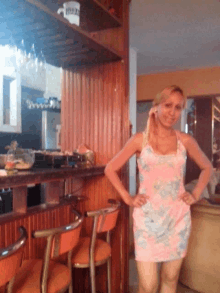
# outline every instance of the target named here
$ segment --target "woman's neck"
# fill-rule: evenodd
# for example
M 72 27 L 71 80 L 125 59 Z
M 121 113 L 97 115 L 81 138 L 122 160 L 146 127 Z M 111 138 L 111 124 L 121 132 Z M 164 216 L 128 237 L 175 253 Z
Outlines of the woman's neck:
M 162 127 L 158 127 L 157 129 L 157 133 L 156 135 L 161 138 L 166 138 L 174 135 L 175 133 L 174 129 L 172 128 L 167 128 L 169 129 Z

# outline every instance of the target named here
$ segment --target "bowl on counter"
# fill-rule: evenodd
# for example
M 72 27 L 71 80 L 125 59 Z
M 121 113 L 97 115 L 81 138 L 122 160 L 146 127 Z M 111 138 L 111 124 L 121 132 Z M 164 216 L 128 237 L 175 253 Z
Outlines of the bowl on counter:
M 17 150 L 8 152 L 6 162 L 6 167 L 9 162 L 13 162 L 14 164 L 14 169 L 21 170 L 26 170 L 31 169 L 34 163 L 35 158 L 34 153 L 31 149 L 15 149 Z
M 5 154 L 0 154 L 0 169 L 4 169 L 7 161 L 7 155 Z

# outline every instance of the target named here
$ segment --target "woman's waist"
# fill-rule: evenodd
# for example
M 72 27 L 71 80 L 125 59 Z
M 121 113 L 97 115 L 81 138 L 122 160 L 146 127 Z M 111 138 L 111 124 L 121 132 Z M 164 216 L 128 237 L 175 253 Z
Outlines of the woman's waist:
M 169 215 L 175 217 L 176 219 L 184 217 L 186 214 L 190 213 L 190 206 L 185 203 L 182 199 L 179 199 L 175 201 L 169 202 L 157 202 L 153 199 L 149 199 L 148 201 L 147 199 L 147 203 L 140 207 L 135 207 L 134 210 L 134 216 L 135 214 L 141 217 L 145 217 L 147 216 L 151 217 L 156 215 L 160 218 L 168 217 L 166 216 Z
M 169 184 L 152 184 L 140 183 L 138 190 L 138 193 L 147 195 L 151 199 L 160 198 L 165 199 L 170 197 L 173 198 L 178 198 L 185 192 L 185 188 L 183 182 L 183 180 L 178 181 L 180 182 L 175 181 L 173 182 L 169 182 Z

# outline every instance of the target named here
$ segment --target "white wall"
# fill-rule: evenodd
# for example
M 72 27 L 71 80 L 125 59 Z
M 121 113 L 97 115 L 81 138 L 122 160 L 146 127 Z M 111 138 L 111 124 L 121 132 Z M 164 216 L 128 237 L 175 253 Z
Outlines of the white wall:
M 132 134 L 136 134 L 136 122 L 137 112 L 136 114 L 137 99 L 136 95 L 137 91 L 137 53 L 133 48 L 129 48 L 129 82 L 130 86 L 129 91 L 130 91 L 129 100 L 129 108 L 130 122 L 132 126 Z M 136 194 L 136 156 L 133 156 L 129 161 L 129 192 L 132 196 Z M 132 216 L 133 208 L 130 208 L 129 221 L 129 241 L 130 245 L 129 250 L 131 253 L 133 250 L 133 242 L 134 244 L 133 235 L 133 225 Z
M 60 101 L 61 99 L 61 76 L 62 68 L 59 68 L 51 65 L 47 65 L 46 80 L 46 86 L 45 93 L 44 97 L 48 99 L 50 97 L 57 97 Z
M 130 108 L 129 107 L 130 122 L 132 125 L 132 134 L 136 134 L 136 117 L 137 117 L 136 113 L 137 97 L 136 99 L 137 87 L 137 52 L 132 48 L 130 48 L 129 53 L 129 74 L 130 94 L 129 98 Z M 136 193 L 136 156 L 134 156 L 130 159 L 129 164 L 129 191 L 131 195 L 137 194 Z

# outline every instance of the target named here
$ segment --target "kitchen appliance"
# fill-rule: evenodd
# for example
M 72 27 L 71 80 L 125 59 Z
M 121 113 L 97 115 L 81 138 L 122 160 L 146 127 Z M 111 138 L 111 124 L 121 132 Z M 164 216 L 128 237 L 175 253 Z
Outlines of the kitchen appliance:
M 45 150 L 51 150 L 60 149 L 60 144 L 58 132 L 60 128 L 59 126 L 60 124 L 60 112 L 45 110 L 43 110 L 42 113 L 42 149 Z
M 4 214 L 7 213 L 12 212 L 12 191 L 9 187 L 9 189 L 1 189 L 0 192 L 0 214 Z
M 65 155 L 60 154 L 60 155 L 47 152 L 48 153 L 46 153 L 38 151 L 36 152 L 35 153 L 35 159 L 34 168 L 59 168 L 62 166 L 70 167 L 74 167 L 79 164 L 86 161 L 86 157 L 83 155 L 76 153 Z

